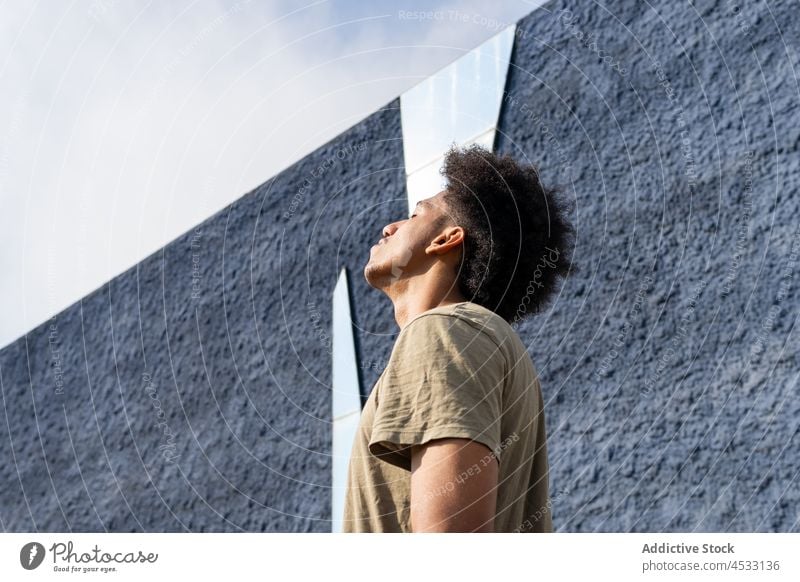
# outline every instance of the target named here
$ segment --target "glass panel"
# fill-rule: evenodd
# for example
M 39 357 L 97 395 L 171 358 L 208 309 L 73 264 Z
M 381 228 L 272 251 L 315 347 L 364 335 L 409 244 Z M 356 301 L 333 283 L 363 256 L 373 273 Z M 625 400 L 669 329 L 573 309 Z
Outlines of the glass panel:
M 408 177 L 409 209 L 413 209 L 419 199 L 434 195 L 441 189 L 441 180 L 438 172 L 444 152 L 453 144 L 461 146 L 477 142 L 491 149 L 505 86 L 506 77 L 517 26 L 511 26 L 456 61 L 401 95 L 401 118 L 406 172 Z
M 331 531 L 335 533 L 342 531 L 343 525 L 344 505 L 347 482 L 347 476 L 352 445 L 359 424 L 360 416 L 360 411 L 334 420 L 333 427 L 333 445 L 332 449 L 333 461 L 331 500 L 332 524 Z
M 440 172 L 443 161 L 443 155 L 407 176 L 408 209 L 410 215 L 419 200 L 432 196 L 444 188 L 446 182 Z M 469 145 L 476 143 L 492 151 L 496 129 L 492 127 L 472 140 L 460 145 Z
M 342 269 L 333 294 L 332 307 L 332 416 L 333 420 L 332 443 L 332 531 L 336 532 L 341 531 L 349 461 L 353 442 L 356 432 L 361 411 L 361 403 L 356 352 L 353 339 L 352 321 L 346 271 Z
M 443 159 L 439 157 L 432 163 L 418 170 L 407 177 L 408 209 L 409 216 L 419 200 L 432 196 L 439 192 L 444 186 L 444 180 L 439 172 Z
M 346 270 L 342 269 L 333 294 L 332 317 L 332 353 L 333 415 L 334 419 L 354 411 L 361 411 L 361 406 L 356 355 L 353 338 L 352 323 Z

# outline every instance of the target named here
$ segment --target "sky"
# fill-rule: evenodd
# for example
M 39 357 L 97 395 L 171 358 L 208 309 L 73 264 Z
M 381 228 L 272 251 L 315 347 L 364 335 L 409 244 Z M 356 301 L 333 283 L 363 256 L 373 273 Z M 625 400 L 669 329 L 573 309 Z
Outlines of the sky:
M 0 7 L 0 215 L 0 347 L 5 346 L 168 243 L 393 99 L 412 86 L 534 10 L 540 1 L 478 2 L 237 1 L 153 2 L 125 0 L 91 0 L 84 2 L 7 2 Z

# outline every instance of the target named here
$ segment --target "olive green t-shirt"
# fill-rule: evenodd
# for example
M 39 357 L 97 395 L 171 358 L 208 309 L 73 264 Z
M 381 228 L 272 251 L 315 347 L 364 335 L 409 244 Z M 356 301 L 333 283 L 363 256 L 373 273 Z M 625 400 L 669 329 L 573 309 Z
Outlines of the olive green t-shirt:
M 387 365 L 370 394 L 362 413 L 351 453 L 343 522 L 343 532 L 411 532 L 410 509 L 410 446 L 439 438 L 467 438 L 485 444 L 487 454 L 473 471 L 478 471 L 495 457 L 500 462 L 494 532 L 552 532 L 552 526 L 543 399 L 536 370 L 520 338 L 508 323 L 490 310 L 470 301 L 434 308 L 413 317 L 399 333 Z M 459 486 L 455 482 L 446 484 L 450 488 Z

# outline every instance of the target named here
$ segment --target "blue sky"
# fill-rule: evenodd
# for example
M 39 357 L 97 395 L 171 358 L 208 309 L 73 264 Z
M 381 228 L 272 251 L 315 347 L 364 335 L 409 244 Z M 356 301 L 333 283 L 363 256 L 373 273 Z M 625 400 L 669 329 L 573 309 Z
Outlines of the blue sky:
M 3 5 L 0 21 L 0 105 L 4 114 L 0 120 L 0 346 L 8 344 L 355 123 L 418 82 L 535 9 L 540 1 L 480 2 L 256 2 L 137 2 L 125 0 L 90 0 L 86 2 L 21 2 Z

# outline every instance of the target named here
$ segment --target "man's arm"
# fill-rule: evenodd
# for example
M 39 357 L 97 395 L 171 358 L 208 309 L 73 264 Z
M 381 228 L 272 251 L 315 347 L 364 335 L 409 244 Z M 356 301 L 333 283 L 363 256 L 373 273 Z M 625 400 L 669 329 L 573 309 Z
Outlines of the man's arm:
M 498 472 L 498 460 L 493 457 L 484 467 L 485 457 L 492 453 L 486 445 L 469 439 L 459 438 L 432 439 L 423 445 L 414 445 L 411 450 L 411 524 L 414 532 L 492 532 L 496 507 Z

